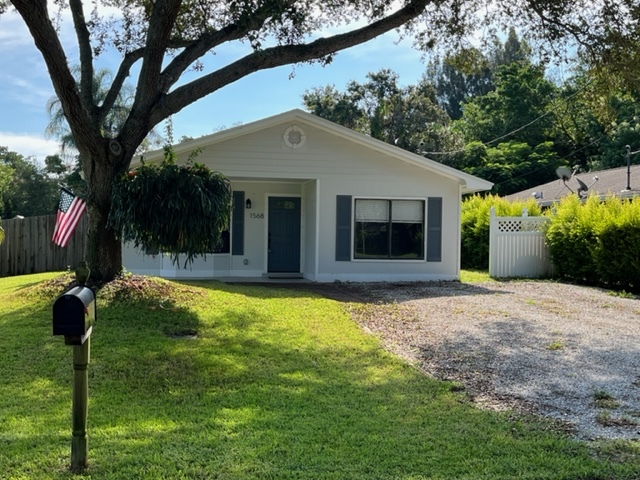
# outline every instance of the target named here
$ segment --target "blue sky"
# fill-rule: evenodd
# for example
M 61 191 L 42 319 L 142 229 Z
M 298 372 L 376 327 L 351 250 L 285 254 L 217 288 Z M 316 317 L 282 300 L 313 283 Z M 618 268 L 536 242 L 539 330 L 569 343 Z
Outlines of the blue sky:
M 255 73 L 218 91 L 186 108 L 173 117 L 175 140 L 184 135 L 196 137 L 228 127 L 249 122 L 295 108 L 302 108 L 302 96 L 305 90 L 331 84 L 342 90 L 349 80 L 364 81 L 367 73 L 389 68 L 398 73 L 402 85 L 417 83 L 425 69 L 420 53 L 412 48 L 409 39 L 399 42 L 397 33 L 391 32 L 368 43 L 339 53 L 332 64 L 326 67 L 311 65 L 287 66 Z M 54 139 L 46 139 L 43 134 L 48 121 L 46 103 L 54 94 L 43 60 L 21 19 L 16 13 L 0 16 L 0 118 L 0 144 L 25 156 L 33 156 L 39 159 L 58 152 L 58 142 Z M 207 65 L 237 57 L 238 47 L 207 58 Z M 120 60 L 114 56 L 97 59 L 96 68 L 109 68 L 114 73 Z M 65 45 L 73 45 L 73 33 L 66 22 L 60 32 Z M 67 49 L 69 63 L 73 66 L 76 55 L 75 46 Z

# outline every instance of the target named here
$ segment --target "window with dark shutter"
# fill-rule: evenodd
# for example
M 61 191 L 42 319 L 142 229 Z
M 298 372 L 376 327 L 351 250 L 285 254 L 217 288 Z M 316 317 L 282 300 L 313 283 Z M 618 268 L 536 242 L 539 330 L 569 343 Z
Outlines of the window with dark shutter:
M 425 202 L 421 200 L 355 199 L 355 208 L 354 251 L 354 259 L 424 260 L 425 256 L 424 251 L 424 214 Z

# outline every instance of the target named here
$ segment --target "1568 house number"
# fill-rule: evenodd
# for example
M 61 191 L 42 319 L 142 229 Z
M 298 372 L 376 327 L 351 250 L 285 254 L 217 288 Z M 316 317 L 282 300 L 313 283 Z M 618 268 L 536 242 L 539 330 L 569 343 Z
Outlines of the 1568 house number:
M 264 213 L 253 213 L 253 212 L 249 214 L 249 217 L 252 219 L 264 219 Z

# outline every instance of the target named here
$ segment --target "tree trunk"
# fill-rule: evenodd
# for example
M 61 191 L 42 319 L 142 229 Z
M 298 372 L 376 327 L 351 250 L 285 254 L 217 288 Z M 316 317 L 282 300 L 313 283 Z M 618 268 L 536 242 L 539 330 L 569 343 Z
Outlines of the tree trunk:
M 116 232 L 106 226 L 109 212 L 109 206 L 105 209 L 98 206 L 89 204 L 88 209 L 89 221 L 88 226 L 86 250 L 86 260 L 88 265 L 91 270 L 91 278 L 95 280 L 106 281 L 113 280 L 122 270 L 122 249 L 121 240 L 116 237 Z
M 108 218 L 111 207 L 111 191 L 114 182 L 122 172 L 112 163 L 103 159 L 93 159 L 89 161 L 91 165 L 88 173 L 88 182 L 89 192 L 87 204 L 88 212 L 88 226 L 86 250 L 86 261 L 91 271 L 91 279 L 105 281 L 113 280 L 122 270 L 122 245 L 118 233 L 108 226 Z

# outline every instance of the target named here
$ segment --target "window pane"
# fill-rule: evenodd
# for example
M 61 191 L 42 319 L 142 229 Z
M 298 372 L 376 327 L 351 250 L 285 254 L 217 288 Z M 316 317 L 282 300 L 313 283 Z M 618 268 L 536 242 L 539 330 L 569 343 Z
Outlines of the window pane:
M 389 258 L 389 232 L 388 223 L 368 222 L 370 223 L 356 222 L 355 227 L 355 253 L 354 257 L 358 259 L 370 259 Z
M 355 212 L 356 222 L 382 222 L 387 223 L 389 220 L 389 201 L 385 200 L 356 200 L 356 210 Z
M 392 224 L 391 241 L 392 249 L 391 254 L 391 258 L 396 259 L 424 259 L 424 229 L 422 223 L 394 223 Z
M 395 224 L 397 222 L 410 223 L 422 223 L 424 218 L 424 202 L 420 200 L 394 200 L 392 203 L 392 220 Z
M 356 199 L 355 204 L 354 259 L 393 259 L 400 260 L 407 259 L 412 260 L 425 258 L 424 245 L 424 214 L 425 202 L 421 200 L 393 200 L 371 199 Z

